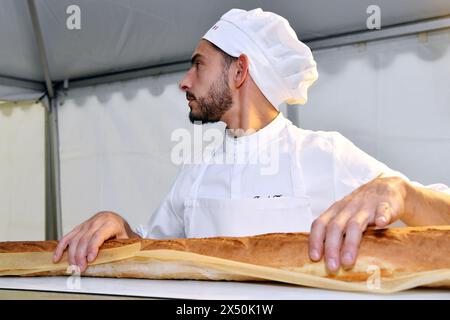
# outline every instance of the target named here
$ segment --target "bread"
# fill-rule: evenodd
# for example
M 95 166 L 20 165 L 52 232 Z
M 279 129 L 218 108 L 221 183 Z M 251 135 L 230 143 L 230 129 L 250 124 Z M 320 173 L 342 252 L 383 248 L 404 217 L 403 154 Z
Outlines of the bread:
M 355 265 L 349 270 L 340 269 L 337 273 L 328 274 L 323 259 L 319 262 L 311 262 L 308 253 L 308 233 L 277 233 L 246 237 L 222 237 L 195 239 L 154 240 L 146 239 L 108 240 L 102 246 L 98 257 L 82 275 L 86 276 L 158 279 L 232 280 L 241 281 L 254 281 L 269 280 L 329 289 L 357 291 L 371 291 L 385 293 L 398 291 L 420 286 L 437 286 L 450 289 L 450 226 L 435 226 L 414 228 L 370 229 L 364 233 Z M 30 276 L 67 275 L 67 256 L 58 264 L 51 264 L 51 257 L 57 245 L 57 241 L 43 241 L 39 242 L 0 242 L 0 275 L 21 275 Z

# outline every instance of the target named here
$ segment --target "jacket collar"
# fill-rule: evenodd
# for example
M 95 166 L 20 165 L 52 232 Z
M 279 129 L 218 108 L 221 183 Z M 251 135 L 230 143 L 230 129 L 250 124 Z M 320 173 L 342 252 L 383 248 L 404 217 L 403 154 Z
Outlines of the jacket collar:
M 286 126 L 292 123 L 291 121 L 284 117 L 284 115 L 280 112 L 268 125 L 255 132 L 248 131 L 248 134 L 237 137 L 235 137 L 229 130 L 225 130 L 224 147 L 224 152 L 243 152 L 252 150 L 256 148 L 261 147 L 274 140 L 279 138 L 280 134 Z

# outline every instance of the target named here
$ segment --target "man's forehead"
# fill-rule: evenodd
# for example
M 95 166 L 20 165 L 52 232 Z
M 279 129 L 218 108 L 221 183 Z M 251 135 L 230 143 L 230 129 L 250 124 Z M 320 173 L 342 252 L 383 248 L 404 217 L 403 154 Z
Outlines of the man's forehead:
M 192 60 L 194 60 L 194 58 L 207 58 L 212 56 L 216 53 L 212 45 L 207 41 L 203 39 L 202 38 L 194 51 L 194 52 L 191 57 Z

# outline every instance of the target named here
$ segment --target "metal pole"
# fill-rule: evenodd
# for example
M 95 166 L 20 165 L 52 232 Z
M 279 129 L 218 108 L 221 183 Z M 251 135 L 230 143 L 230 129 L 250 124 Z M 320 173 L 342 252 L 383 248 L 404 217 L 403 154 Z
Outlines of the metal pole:
M 450 17 L 442 17 L 411 23 L 407 23 L 394 26 L 383 27 L 379 30 L 370 30 L 325 38 L 316 40 L 306 41 L 306 44 L 313 50 L 317 50 L 341 46 L 358 43 L 385 39 L 425 32 L 426 32 L 450 28 Z
M 110 74 L 104 74 L 96 76 L 74 79 L 70 79 L 70 88 L 84 87 L 89 86 L 114 82 L 119 81 L 123 81 L 170 73 L 189 70 L 190 65 L 190 61 L 181 61 L 159 65 L 140 68 L 136 69 L 117 72 Z M 62 83 L 56 87 L 57 90 L 62 87 Z
M 45 91 L 45 87 L 43 83 L 35 81 L 22 79 L 20 78 L 5 76 L 0 75 L 0 85 L 15 87 L 39 91 L 41 92 Z
M 39 50 L 41 63 L 43 68 L 44 75 L 47 91 L 50 98 L 54 98 L 54 94 L 52 82 L 50 76 L 49 68 L 46 53 L 45 47 L 41 30 L 38 16 L 34 0 L 28 0 L 28 5 L 30 16 L 32 21 L 33 29 L 35 36 L 36 42 Z
M 28 7 L 33 27 L 35 38 L 39 51 L 41 63 L 43 70 L 48 97 L 49 98 L 45 124 L 46 124 L 46 216 L 46 228 L 45 232 L 47 240 L 54 240 L 59 239 L 62 235 L 61 196 L 60 189 L 60 172 L 59 149 L 58 122 L 57 108 L 53 85 L 50 75 L 49 67 L 46 54 L 45 46 L 39 22 L 39 18 L 37 12 L 34 0 L 27 0 Z
M 61 238 L 62 234 L 61 196 L 60 189 L 60 169 L 59 148 L 58 117 L 56 103 L 56 99 L 49 99 L 49 107 L 45 117 L 46 137 L 46 150 L 45 154 L 46 158 L 46 224 L 46 228 L 45 232 L 46 240 L 56 240 Z

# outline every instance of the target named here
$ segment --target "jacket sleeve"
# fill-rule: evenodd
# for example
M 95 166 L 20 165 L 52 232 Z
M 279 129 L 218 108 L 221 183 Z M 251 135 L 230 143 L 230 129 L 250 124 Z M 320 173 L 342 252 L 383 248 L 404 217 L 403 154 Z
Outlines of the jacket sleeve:
M 416 181 L 412 181 L 406 176 L 400 172 L 392 169 L 383 163 L 379 161 L 357 147 L 348 139 L 338 132 L 331 132 L 329 137 L 333 150 L 334 190 L 335 188 L 335 201 L 339 200 L 349 194 L 360 186 L 370 181 L 383 172 L 383 176 L 389 177 L 396 176 L 401 177 L 413 185 L 420 187 L 428 188 L 433 190 L 450 194 L 450 188 L 444 184 L 438 183 L 428 185 L 424 185 Z
M 185 236 L 183 217 L 184 199 L 184 192 L 183 187 L 186 185 L 187 167 L 183 165 L 176 177 L 169 192 L 164 199 L 156 211 L 154 211 L 146 225 L 139 225 L 134 231 L 143 238 L 162 239 L 184 238 Z

